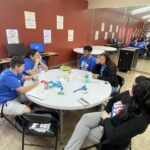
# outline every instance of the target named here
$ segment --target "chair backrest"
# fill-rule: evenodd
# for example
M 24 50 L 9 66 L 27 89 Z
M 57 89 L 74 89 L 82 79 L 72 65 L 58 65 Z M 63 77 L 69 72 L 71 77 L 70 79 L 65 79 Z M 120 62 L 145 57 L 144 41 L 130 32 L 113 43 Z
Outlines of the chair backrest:
M 121 89 L 124 84 L 125 80 L 122 76 L 118 75 L 117 74 L 117 78 L 119 86 L 118 92 L 120 92 Z
M 23 118 L 32 123 L 49 123 L 52 119 L 53 117 L 49 114 L 43 114 L 31 113 L 27 113 L 23 115 Z

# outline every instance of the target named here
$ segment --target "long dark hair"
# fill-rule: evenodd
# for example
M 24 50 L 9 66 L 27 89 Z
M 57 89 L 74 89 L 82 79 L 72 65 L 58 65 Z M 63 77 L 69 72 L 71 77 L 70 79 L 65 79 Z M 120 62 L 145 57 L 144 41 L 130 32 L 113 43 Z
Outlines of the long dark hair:
M 116 64 L 112 61 L 108 53 L 109 52 L 105 52 L 99 55 L 100 56 L 104 56 L 106 60 L 105 65 L 109 68 L 115 71 L 116 73 L 117 69 Z
M 132 90 L 132 96 L 125 97 L 122 101 L 125 105 L 126 107 L 126 109 L 122 111 L 121 116 L 123 116 L 130 117 L 139 115 L 143 114 L 147 114 L 150 118 L 150 78 L 144 76 L 140 76 L 135 79 L 135 85 L 133 85 Z

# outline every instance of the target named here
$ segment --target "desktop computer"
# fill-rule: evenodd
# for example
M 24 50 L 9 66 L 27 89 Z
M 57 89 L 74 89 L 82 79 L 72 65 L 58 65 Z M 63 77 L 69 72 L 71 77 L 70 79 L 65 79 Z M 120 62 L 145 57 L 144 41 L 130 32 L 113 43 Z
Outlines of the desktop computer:
M 40 42 L 42 43 L 30 43 L 30 49 L 35 49 L 39 51 L 41 53 L 45 52 L 44 51 L 44 43 Z

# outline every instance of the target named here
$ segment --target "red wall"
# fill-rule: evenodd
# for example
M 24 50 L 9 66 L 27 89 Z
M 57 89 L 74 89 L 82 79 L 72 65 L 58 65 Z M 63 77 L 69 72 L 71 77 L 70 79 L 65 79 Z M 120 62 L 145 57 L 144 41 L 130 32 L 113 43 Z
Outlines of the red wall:
M 94 31 L 92 33 L 92 43 L 95 45 L 102 45 L 107 43 L 107 40 L 104 40 L 104 38 L 105 32 L 108 32 L 108 38 L 111 38 L 113 32 L 115 33 L 115 37 L 118 38 L 124 38 L 124 37 L 126 33 L 126 39 L 127 37 L 130 41 L 131 35 L 131 31 L 135 31 L 136 28 L 140 29 L 144 28 L 143 27 L 144 22 L 139 19 L 132 17 L 130 17 L 129 22 L 128 21 L 128 17 L 127 15 L 124 21 L 124 14 L 111 9 L 97 9 L 93 11 L 93 27 Z M 95 31 L 98 31 L 96 30 L 100 31 L 99 39 L 100 40 L 95 41 L 94 39 Z M 101 23 L 104 22 L 105 22 L 105 31 L 102 32 L 99 30 L 101 30 Z M 114 25 L 113 26 L 113 28 L 112 32 L 109 32 L 110 24 Z M 119 25 L 119 30 L 116 34 L 116 26 Z M 127 22 L 128 22 L 128 26 L 127 27 Z M 133 33 L 132 34 L 133 36 Z
M 45 47 L 46 51 L 58 52 L 59 56 L 57 58 L 57 64 L 65 62 L 70 61 L 76 58 L 72 50 L 75 47 L 80 47 L 86 44 L 87 30 L 87 26 L 89 11 L 87 10 L 88 4 L 86 0 L 30 0 L 0 0 L 0 54 L 0 58 L 7 57 L 6 46 L 6 29 L 19 29 L 19 36 L 20 42 L 24 42 L 27 48 L 30 42 L 43 42 L 43 29 L 52 29 L 52 44 L 46 44 Z M 25 27 L 24 14 L 24 10 L 31 11 L 35 12 L 36 16 L 36 20 L 37 28 L 35 29 L 26 29 Z M 56 15 L 60 15 L 64 16 L 64 30 L 56 30 Z M 74 29 L 75 33 L 74 42 L 67 42 L 67 33 L 68 29 Z
M 72 49 L 76 47 L 82 47 L 87 44 L 105 44 L 107 40 L 104 40 L 104 33 L 100 33 L 100 38 L 98 41 L 94 41 L 94 34 L 96 30 L 100 30 L 101 22 L 106 22 L 106 31 L 109 31 L 109 25 L 111 24 L 116 25 L 123 26 L 123 15 L 109 9 L 92 10 L 88 10 L 88 4 L 86 0 L 27 0 L 0 0 L 0 58 L 7 57 L 6 46 L 7 41 L 6 40 L 6 29 L 18 29 L 19 33 L 19 40 L 26 45 L 27 49 L 30 42 L 43 42 L 43 29 L 52 29 L 52 44 L 46 44 L 45 47 L 46 51 L 51 51 L 60 53 L 56 61 L 57 65 L 58 64 L 74 60 L 76 59 L 76 55 L 73 53 Z M 25 26 L 24 15 L 24 11 L 31 11 L 35 12 L 36 16 L 36 21 L 37 29 L 26 29 Z M 56 30 L 56 15 L 60 15 L 64 16 L 64 30 Z M 67 33 L 68 29 L 74 29 L 75 31 L 74 42 L 67 42 Z M 135 20 L 137 21 L 132 21 L 131 27 L 136 28 L 139 24 L 139 20 Z M 108 35 L 111 36 L 111 33 Z

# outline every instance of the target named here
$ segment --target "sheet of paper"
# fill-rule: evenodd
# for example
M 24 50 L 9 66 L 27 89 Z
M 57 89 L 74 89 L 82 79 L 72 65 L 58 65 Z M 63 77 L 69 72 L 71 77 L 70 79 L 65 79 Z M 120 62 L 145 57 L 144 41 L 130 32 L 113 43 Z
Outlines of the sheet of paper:
M 6 33 L 7 39 L 8 44 L 12 44 L 19 43 L 19 39 L 18 30 L 16 29 L 6 29 Z
M 51 30 L 47 29 L 44 29 L 43 31 L 43 35 L 44 43 L 47 44 L 52 42 L 52 36 L 51 38 L 52 34 L 51 36 Z
M 74 41 L 74 30 L 70 30 L 69 28 L 68 33 L 68 42 L 70 42 Z
M 101 31 L 104 31 L 105 29 L 105 22 L 102 22 L 101 27 Z
M 107 40 L 108 34 L 108 32 L 105 32 L 105 34 L 104 39 Z
M 115 37 L 115 33 L 113 31 L 112 35 L 112 39 Z
M 114 25 L 110 24 L 109 32 L 112 32 L 113 26 Z
M 64 17 L 63 16 L 59 16 L 58 14 L 57 18 L 57 22 L 56 20 L 57 25 L 57 29 L 62 30 L 64 27 Z
M 48 95 L 49 97 L 49 90 L 44 89 L 44 86 L 41 84 L 38 85 L 38 86 L 28 92 L 27 91 L 27 95 L 32 96 L 30 97 L 36 98 L 40 100 L 44 100 L 47 99 Z
M 36 29 L 36 21 L 35 12 L 25 11 L 24 10 L 25 22 L 25 27 L 28 29 Z
M 119 27 L 117 24 L 116 29 L 116 33 L 118 33 Z
M 95 40 L 98 40 L 99 38 L 99 31 L 95 31 Z

